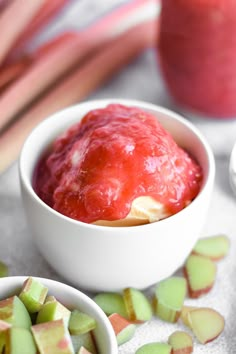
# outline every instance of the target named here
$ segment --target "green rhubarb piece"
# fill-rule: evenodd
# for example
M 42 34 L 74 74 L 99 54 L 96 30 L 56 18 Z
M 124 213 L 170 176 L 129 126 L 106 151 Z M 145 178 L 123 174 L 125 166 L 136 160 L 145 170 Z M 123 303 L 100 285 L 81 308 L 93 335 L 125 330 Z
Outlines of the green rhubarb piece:
M 74 351 L 70 335 L 66 324 L 62 318 L 58 320 L 52 321 L 44 323 L 37 324 L 31 327 L 32 332 L 40 354 L 74 354 Z
M 189 312 L 197 308 L 198 307 L 189 306 L 185 306 L 185 304 L 182 308 L 180 318 L 182 320 L 183 324 L 184 324 L 189 327 L 190 326 L 189 322 L 188 317 Z
M 152 310 L 151 305 L 148 300 L 146 296 L 140 290 L 133 288 L 125 288 L 123 294 L 124 300 L 129 320 L 131 321 L 138 322 L 142 322 L 150 320 L 152 316 Z
M 185 278 L 181 277 L 171 277 L 162 281 L 156 285 L 154 302 L 155 306 L 155 312 L 158 317 L 165 321 L 173 323 L 177 321 L 180 315 L 184 300 L 186 296 L 187 288 L 187 283 Z
M 78 354 L 94 354 L 92 353 L 85 348 L 83 347 L 81 347 L 78 352 Z
M 11 327 L 11 326 L 12 325 L 7 322 L 3 320 L 0 320 L 0 332 L 4 331 Z
M 108 317 L 110 322 L 111 322 L 113 329 L 115 333 L 118 345 L 120 345 L 130 340 L 134 335 L 136 329 L 136 325 L 132 323 L 131 323 L 125 318 L 116 313 L 114 313 Z
M 24 328 L 12 327 L 8 330 L 6 337 L 6 343 L 5 350 L 4 354 L 36 354 L 37 352 L 36 346 L 32 335 L 29 329 Z
M 93 300 L 98 304 L 98 305 L 105 313 L 108 316 L 114 313 L 117 313 L 126 318 L 128 318 L 128 316 L 123 297 L 121 294 L 113 292 L 103 292 L 105 293 L 100 293 L 95 296 Z
M 68 325 L 71 313 L 71 311 L 69 310 L 63 305 L 58 301 L 54 301 L 48 301 L 44 303 L 42 307 L 39 311 L 37 316 L 36 321 L 37 324 L 55 320 L 62 319 L 65 321 L 66 325 Z
M 52 302 L 57 301 L 55 297 L 56 296 L 50 295 L 48 295 L 45 300 L 45 304 L 47 302 Z
M 0 331 L 0 354 L 4 353 L 4 349 L 6 341 L 6 335 L 5 331 Z
M 3 320 L 11 324 L 13 325 L 11 326 L 21 327 L 29 329 L 32 323 L 31 324 L 31 319 L 29 314 L 25 306 L 21 300 L 17 296 L 13 296 L 9 298 L 4 300 L 0 300 L 0 320 Z
M 72 334 L 76 335 L 85 333 L 90 331 L 96 328 L 96 320 L 87 314 L 78 310 L 73 310 L 71 313 L 70 319 L 69 322 L 69 332 Z
M 194 253 L 211 258 L 213 260 L 219 260 L 225 257 L 227 254 L 229 250 L 230 244 L 228 237 L 224 235 L 216 235 L 218 236 L 214 236 L 206 238 L 199 239 L 195 246 L 193 250 Z
M 214 262 L 210 259 L 206 257 L 198 255 L 191 254 L 188 258 L 185 264 L 184 268 L 184 272 L 186 276 L 188 284 L 189 294 L 190 298 L 197 298 L 202 295 L 209 292 L 213 286 L 216 276 L 216 266 Z
M 79 335 L 71 335 L 71 338 L 75 353 L 77 353 L 81 348 L 82 347 L 86 348 L 88 351 L 94 354 L 98 353 L 97 352 L 96 348 L 91 332 L 89 332 Z
M 171 354 L 172 352 L 172 347 L 169 345 L 164 343 L 160 343 L 154 342 L 153 343 L 149 343 L 145 344 L 136 351 L 135 354 Z
M 129 326 L 128 326 L 123 330 L 116 336 L 117 340 L 117 343 L 119 346 L 127 342 L 132 339 L 135 333 L 136 327 L 134 324 L 129 324 Z
M 205 344 L 215 339 L 224 331 L 225 321 L 222 315 L 218 312 L 211 308 L 195 308 L 187 313 L 189 326 L 197 338 L 200 343 Z
M 0 320 L 0 354 L 4 353 L 4 349 L 6 342 L 6 337 L 7 331 L 11 326 L 10 324 L 4 321 Z
M 6 264 L 0 261 L 0 277 L 4 277 L 8 276 L 8 268 Z
M 168 341 L 168 345 L 169 343 L 172 347 L 172 351 L 173 350 L 172 354 L 191 354 L 193 351 L 193 341 L 191 336 L 187 333 L 183 331 L 175 331 L 169 336 Z
M 21 291 L 19 295 L 19 297 L 26 307 L 29 313 L 30 312 L 31 313 L 38 312 L 41 308 L 44 302 L 47 295 L 48 290 L 42 283 L 35 279 L 31 277 L 29 277 L 24 283 Z

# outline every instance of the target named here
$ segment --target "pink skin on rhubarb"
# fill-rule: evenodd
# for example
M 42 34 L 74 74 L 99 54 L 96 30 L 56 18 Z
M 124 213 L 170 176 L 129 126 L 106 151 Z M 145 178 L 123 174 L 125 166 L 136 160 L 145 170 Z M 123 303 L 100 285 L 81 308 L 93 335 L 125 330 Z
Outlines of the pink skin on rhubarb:
M 137 0 L 128 5 L 128 13 L 125 6 L 117 9 L 106 15 L 84 30 L 75 32 L 71 36 L 71 38 L 64 39 L 60 45 L 55 46 L 54 50 L 50 50 L 32 65 L 23 76 L 0 97 L 0 109 L 3 113 L 0 122 L 0 130 L 12 120 L 14 116 L 46 89 L 82 60 L 96 50 L 100 49 L 102 45 L 106 43 L 113 38 L 116 38 L 122 31 L 122 23 L 126 21 L 129 15 L 134 15 L 136 11 L 140 11 L 140 5 L 144 6 L 144 0 Z M 155 18 L 155 39 L 157 34 Z M 31 85 L 32 82 L 37 82 L 37 85 Z M 116 28 L 116 32 L 110 30 Z M 14 100 L 14 105 L 11 104 Z M 35 0 L 35 2 L 41 0 Z M 28 89 L 30 85 L 30 90 Z M 1 29 L 1 21 L 0 24 Z M 0 52 L 1 57 L 1 49 Z
M 31 21 L 28 25 L 24 32 L 20 35 L 9 54 L 10 57 L 15 56 L 22 51 L 29 41 L 33 39 L 33 37 L 55 17 L 68 3 L 69 5 L 69 0 L 57 0 L 55 1 L 47 0 L 42 6 L 37 14 Z
M 213 236 L 200 239 L 198 241 L 194 247 L 192 253 L 195 254 L 201 255 L 209 258 L 214 261 L 218 261 L 222 259 L 228 254 L 230 246 L 230 242 L 228 237 L 224 235 L 215 235 L 217 236 Z
M 211 308 L 198 308 L 191 310 L 187 314 L 187 319 L 189 328 L 190 327 L 201 344 L 206 344 L 214 340 L 223 332 L 225 325 L 225 321 L 223 317 L 220 313 L 215 310 Z
M 214 262 L 210 259 L 206 257 L 198 255 L 191 254 L 187 259 L 185 264 L 183 270 L 184 275 L 187 280 L 189 295 L 192 298 L 197 298 L 203 295 L 208 293 L 212 288 L 214 284 L 216 275 L 216 266 Z
M 32 19 L 38 12 L 42 6 L 45 0 L 36 0 L 28 2 L 27 6 L 22 6 L 22 0 L 16 0 L 8 2 L 9 3 L 0 15 L 0 31 L 5 34 L 1 37 L 0 58 L 1 65 L 6 58 L 9 52 L 19 37 L 21 33 L 23 33 L 25 29 L 28 25 Z M 12 25 L 12 21 L 14 21 L 14 26 Z
M 123 317 L 116 313 L 114 313 L 108 317 L 111 323 L 116 336 L 118 345 L 120 345 L 128 341 L 132 338 L 134 334 L 136 329 L 136 325 L 132 323 Z

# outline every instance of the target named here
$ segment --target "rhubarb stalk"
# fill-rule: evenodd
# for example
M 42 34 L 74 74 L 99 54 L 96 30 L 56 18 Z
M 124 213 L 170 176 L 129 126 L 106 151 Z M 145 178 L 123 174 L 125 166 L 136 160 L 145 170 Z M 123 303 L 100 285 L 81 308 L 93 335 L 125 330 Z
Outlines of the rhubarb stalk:
M 75 32 L 71 33 L 71 37 L 64 41 L 53 50 L 46 51 L 45 55 L 40 56 L 24 75 L 14 82 L 14 85 L 10 86 L 0 98 L 0 109 L 1 113 L 0 124 L 0 131 L 22 110 L 56 81 L 75 66 L 80 61 L 97 48 L 98 48 L 112 36 L 118 35 L 111 31 L 115 29 L 115 32 L 124 28 L 124 21 L 126 23 L 131 13 L 134 17 L 134 13 L 146 8 L 143 7 L 149 3 L 153 5 L 153 1 L 136 0 L 129 4 L 107 15 L 87 29 L 79 33 Z M 157 20 L 157 12 L 151 15 Z
M 13 81 L 24 73 L 31 64 L 33 59 L 32 58 L 28 56 L 23 56 L 25 57 L 20 58 L 20 60 L 5 65 L 0 68 L 0 91 Z
M 0 138 L 0 172 L 2 172 L 16 160 L 25 139 L 32 129 L 41 121 L 51 114 L 85 98 L 140 54 L 146 49 L 155 45 L 156 41 L 156 21 L 150 21 L 140 24 L 111 40 L 107 44 L 103 45 L 97 53 L 91 57 L 82 65 L 73 71 L 56 86 L 29 109 L 27 113 L 22 116 L 3 133 Z
M 68 31 L 61 34 L 45 43 L 41 46 L 33 53 L 24 55 L 16 60 L 11 61 L 4 64 L 0 69 L 0 91 L 15 80 L 25 73 L 33 63 L 35 63 L 38 59 L 51 51 L 55 50 L 59 46 L 64 45 L 67 41 L 71 41 L 72 37 L 77 35 L 73 32 Z
M 39 0 L 27 1 L 27 6 L 25 0 L 12 0 L 3 10 L 0 14 L 0 31 L 1 35 L 0 56 L 0 63 L 2 63 L 5 58 L 17 39 L 18 39 L 20 35 L 25 29 L 35 15 L 40 9 L 43 4 L 44 4 L 45 0 Z
M 16 42 L 13 49 L 12 48 L 12 53 L 9 55 L 13 55 L 21 50 L 42 28 L 43 27 L 55 17 L 66 5 L 69 1 L 70 0 L 46 0 L 46 1 L 42 6 L 40 10 L 37 14 L 31 21 L 24 31 L 20 36 Z

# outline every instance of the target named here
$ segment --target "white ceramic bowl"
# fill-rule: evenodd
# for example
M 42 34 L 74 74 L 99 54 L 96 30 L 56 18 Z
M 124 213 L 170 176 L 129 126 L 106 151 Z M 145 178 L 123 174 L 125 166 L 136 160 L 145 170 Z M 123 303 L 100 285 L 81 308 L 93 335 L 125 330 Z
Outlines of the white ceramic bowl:
M 62 303 L 70 309 L 79 309 L 83 311 L 91 316 L 95 319 L 97 323 L 97 327 L 94 331 L 96 341 L 99 350 L 99 354 L 118 354 L 118 348 L 116 338 L 112 327 L 107 317 L 97 304 L 85 294 L 68 285 L 49 279 L 33 277 L 37 279 L 49 289 L 49 294 L 53 295 Z M 28 277 L 24 276 L 12 276 L 10 277 L 0 278 L 0 300 L 4 299 L 18 293 L 22 286 L 24 281 Z
M 115 291 L 130 286 L 143 289 L 169 276 L 181 266 L 192 249 L 199 236 L 207 215 L 208 208 L 214 182 L 215 168 L 214 158 L 211 149 L 202 134 L 189 122 L 177 114 L 166 109 L 150 104 L 133 100 L 110 99 L 85 102 L 69 108 L 55 114 L 36 127 L 27 139 L 21 153 L 19 169 L 23 201 L 29 226 L 33 237 L 41 253 L 52 267 L 64 277 L 77 286 L 94 291 Z M 162 125 L 172 134 L 177 143 L 190 152 L 198 161 L 203 168 L 204 178 L 200 193 L 185 209 L 166 219 L 146 225 L 129 227 L 112 227 L 92 225 L 73 220 L 60 214 L 49 207 L 37 196 L 32 187 L 32 177 L 35 166 L 40 156 L 48 145 L 63 131 L 83 117 L 85 113 L 93 109 L 105 106 L 110 103 L 119 103 L 131 106 L 136 106 L 148 111 L 157 116 Z

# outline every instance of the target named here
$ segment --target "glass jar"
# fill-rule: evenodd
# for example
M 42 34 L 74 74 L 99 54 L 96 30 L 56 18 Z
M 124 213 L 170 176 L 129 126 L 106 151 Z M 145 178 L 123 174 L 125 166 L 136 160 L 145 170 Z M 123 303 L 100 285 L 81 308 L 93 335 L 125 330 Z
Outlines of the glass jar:
M 183 109 L 204 116 L 218 118 L 236 118 L 236 0 L 163 0 L 161 13 L 160 34 L 158 48 L 161 70 L 163 74 L 164 80 L 171 95 L 177 104 Z

